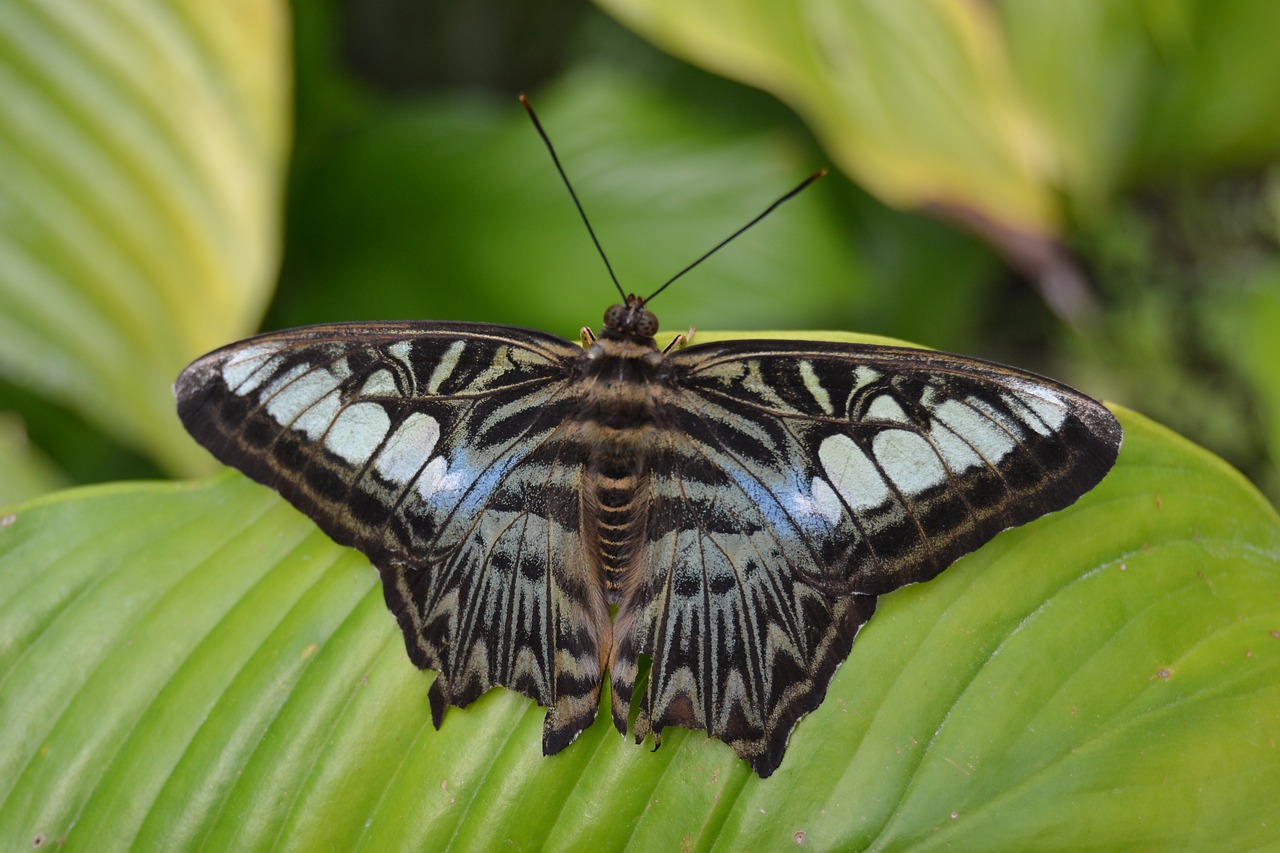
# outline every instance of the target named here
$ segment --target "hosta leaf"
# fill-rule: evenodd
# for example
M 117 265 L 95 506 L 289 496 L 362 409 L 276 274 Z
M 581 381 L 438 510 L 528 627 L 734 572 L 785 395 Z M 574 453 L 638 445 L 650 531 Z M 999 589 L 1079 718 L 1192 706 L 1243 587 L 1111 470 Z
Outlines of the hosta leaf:
M 722 74 L 769 91 L 800 113 L 841 168 L 887 202 L 904 206 L 938 205 L 964 208 L 996 224 L 1040 234 L 1056 232 L 1059 214 L 1052 184 L 1059 165 L 1053 141 L 1022 103 L 995 14 L 983 4 L 936 2 L 903 3 L 890 0 L 850 3 L 792 0 L 770 3 L 732 4 L 717 0 L 599 0 L 599 4 L 632 28 L 672 53 Z
M 0 5 L 0 212 L 0 374 L 70 407 L 126 444 L 145 450 L 173 471 L 190 472 L 205 466 L 173 415 L 169 390 L 173 375 L 190 357 L 252 329 L 266 301 L 278 253 L 279 199 L 287 140 L 288 40 L 284 6 L 279 0 L 243 0 L 217 4 L 148 0 L 114 3 L 16 1 Z
M 107 847 L 222 848 L 491 848 L 776 849 L 799 842 L 817 849 L 1026 849 L 1047 842 L 1069 849 L 1246 849 L 1278 843 L 1280 828 L 1268 819 L 1280 782 L 1280 518 L 1249 484 L 1219 460 L 1136 414 L 1120 411 L 1126 434 L 1119 462 L 1102 484 L 1068 509 L 1001 535 L 933 581 L 885 596 L 819 709 L 799 723 L 780 770 L 761 781 L 729 748 L 698 733 L 670 730 L 656 753 L 618 738 L 605 716 L 555 758 L 540 755 L 541 709 L 511 691 L 495 690 L 432 729 L 426 696 L 431 679 L 410 664 L 371 567 L 359 554 L 337 547 L 273 493 L 231 474 L 193 485 L 120 485 L 62 493 L 7 511 L 0 526 L 0 842 L 15 849 L 38 840 Z

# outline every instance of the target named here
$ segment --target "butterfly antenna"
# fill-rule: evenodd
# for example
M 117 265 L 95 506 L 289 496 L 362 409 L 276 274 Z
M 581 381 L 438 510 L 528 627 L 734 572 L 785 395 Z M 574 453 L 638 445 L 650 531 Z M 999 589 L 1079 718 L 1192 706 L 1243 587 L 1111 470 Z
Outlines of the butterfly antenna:
M 554 164 L 579 213 L 582 220 L 587 229 L 596 248 L 605 265 L 610 277 L 623 300 L 627 298 L 605 253 L 572 186 L 552 144 L 529 101 L 522 93 L 519 97 L 520 102 L 527 112 L 550 154 Z
M 828 174 L 826 169 L 820 169 L 791 190 L 773 202 L 762 212 L 673 276 L 644 300 L 646 304 L 677 280 L 707 259 L 712 255 L 766 217 L 778 207 L 802 191 L 815 181 Z

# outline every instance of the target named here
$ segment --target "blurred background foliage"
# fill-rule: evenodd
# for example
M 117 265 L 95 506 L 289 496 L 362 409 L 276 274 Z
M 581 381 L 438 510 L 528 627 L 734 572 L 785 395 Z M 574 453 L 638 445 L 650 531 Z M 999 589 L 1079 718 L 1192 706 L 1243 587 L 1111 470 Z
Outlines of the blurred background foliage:
M 530 94 L 626 288 L 645 294 L 817 167 L 833 173 L 663 296 L 654 306 L 669 329 L 847 329 L 887 335 L 1034 368 L 1143 411 L 1224 456 L 1277 500 L 1280 495 L 1280 250 L 1280 108 L 1273 91 L 1280 74 L 1280 5 L 1266 0 L 1040 0 L 828 3 L 703 0 L 491 0 L 462 4 L 408 0 L 179 2 L 59 3 L 0 3 L 0 478 L 0 505 L 74 482 L 201 473 L 213 467 L 173 417 L 168 384 L 190 357 L 261 328 L 371 318 L 471 319 L 531 326 L 575 337 L 614 297 L 600 262 L 515 95 Z

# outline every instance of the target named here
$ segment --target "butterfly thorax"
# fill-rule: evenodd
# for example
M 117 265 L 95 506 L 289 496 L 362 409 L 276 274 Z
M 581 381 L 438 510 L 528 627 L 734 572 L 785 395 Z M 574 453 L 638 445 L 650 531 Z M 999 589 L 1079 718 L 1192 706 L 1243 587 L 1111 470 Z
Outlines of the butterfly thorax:
M 630 299 L 627 306 L 613 306 L 606 315 L 606 324 L 581 361 L 581 401 L 573 426 L 588 449 L 582 494 L 584 543 L 589 559 L 599 570 L 610 600 L 619 598 L 627 578 L 639 574 L 629 568 L 642 552 L 648 512 L 650 456 L 662 429 L 661 413 L 671 392 L 670 364 L 656 346 L 651 333 L 657 326 L 656 318 Z

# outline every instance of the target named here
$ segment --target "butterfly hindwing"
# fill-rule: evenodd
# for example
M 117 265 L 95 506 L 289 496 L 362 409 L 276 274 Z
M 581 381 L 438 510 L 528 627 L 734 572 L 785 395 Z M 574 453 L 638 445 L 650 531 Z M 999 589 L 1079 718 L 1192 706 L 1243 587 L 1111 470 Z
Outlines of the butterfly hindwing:
M 491 686 L 507 686 L 556 709 L 548 718 L 549 741 L 570 740 L 593 715 L 600 682 L 598 636 L 608 630 L 602 595 L 588 581 L 577 525 L 583 460 L 554 436 L 575 403 L 565 366 L 583 351 L 556 337 L 513 328 L 460 323 L 400 324 L 353 323 L 311 327 L 264 335 L 213 352 L 186 368 L 175 387 L 182 422 L 214 455 L 280 492 L 337 541 L 365 551 L 382 573 L 387 601 L 405 633 L 409 654 L 417 664 L 440 672 L 429 697 L 437 726 L 447 704 L 465 705 Z
M 443 526 L 432 566 L 401 564 L 380 567 L 387 602 L 403 630 L 411 657 L 418 666 L 440 672 L 429 693 L 434 722 L 439 726 L 447 705 L 465 706 L 494 685 L 511 688 L 549 707 L 544 730 L 544 749 L 548 754 L 558 751 L 592 722 L 596 713 L 602 674 L 601 648 L 609 643 L 609 611 L 602 592 L 593 581 L 579 534 L 582 462 L 561 457 L 569 445 L 551 437 L 503 474 L 483 505 L 473 513 L 457 513 Z
M 799 717 L 816 707 L 823 697 L 831 673 L 847 655 L 856 633 L 874 611 L 875 597 L 831 594 L 815 581 L 822 547 L 786 518 L 777 499 L 758 470 L 749 470 L 702 418 L 687 417 L 667 435 L 652 475 L 645 559 L 630 595 L 620 604 L 615 626 L 616 646 L 611 664 L 615 725 L 623 729 L 641 652 L 650 656 L 651 666 L 634 732 L 637 741 L 670 725 L 701 729 L 729 744 L 763 776 L 769 775 L 781 759 L 789 733 Z

